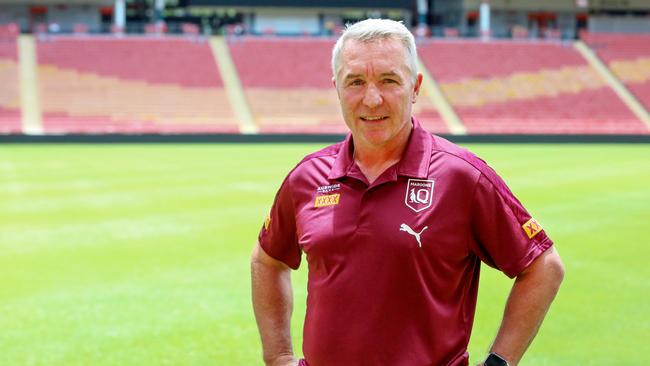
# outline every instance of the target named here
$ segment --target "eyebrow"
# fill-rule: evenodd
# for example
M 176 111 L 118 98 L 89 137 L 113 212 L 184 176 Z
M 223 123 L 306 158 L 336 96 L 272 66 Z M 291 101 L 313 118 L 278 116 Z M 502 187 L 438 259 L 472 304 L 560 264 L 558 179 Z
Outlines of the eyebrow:
M 360 74 L 349 74 L 345 76 L 344 80 L 346 80 L 358 78 L 362 77 L 362 75 Z
M 401 79 L 400 75 L 392 71 L 388 72 L 385 72 L 381 74 L 380 73 L 380 77 L 396 77 Z M 345 76 L 344 80 L 359 78 L 363 77 L 363 75 L 361 74 L 349 74 Z
M 392 72 L 385 72 L 381 74 L 380 73 L 380 77 L 390 76 L 392 77 L 396 77 L 400 78 L 400 75 L 396 73 L 391 71 Z

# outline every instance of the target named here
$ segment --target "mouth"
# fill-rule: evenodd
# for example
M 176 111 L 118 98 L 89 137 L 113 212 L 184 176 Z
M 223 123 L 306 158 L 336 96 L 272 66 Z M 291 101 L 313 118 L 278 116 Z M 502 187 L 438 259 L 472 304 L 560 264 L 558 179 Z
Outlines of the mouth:
M 388 116 L 361 116 L 360 119 L 364 121 L 373 122 L 382 121 L 388 119 Z

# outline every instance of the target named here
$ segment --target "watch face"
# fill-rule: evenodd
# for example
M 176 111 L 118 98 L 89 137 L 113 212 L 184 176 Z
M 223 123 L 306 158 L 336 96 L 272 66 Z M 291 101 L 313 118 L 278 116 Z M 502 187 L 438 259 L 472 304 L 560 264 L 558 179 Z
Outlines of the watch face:
M 506 360 L 505 360 L 501 357 L 491 352 L 484 363 L 485 366 L 508 366 L 508 364 Z

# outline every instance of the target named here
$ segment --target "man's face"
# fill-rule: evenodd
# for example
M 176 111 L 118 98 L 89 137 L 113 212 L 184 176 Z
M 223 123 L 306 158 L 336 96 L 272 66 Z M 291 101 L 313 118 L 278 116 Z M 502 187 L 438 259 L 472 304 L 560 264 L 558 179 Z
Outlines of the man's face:
M 350 40 L 345 43 L 340 55 L 339 68 L 334 80 L 341 106 L 344 119 L 352 133 L 356 144 L 362 144 L 369 147 L 382 148 L 406 131 L 410 131 L 411 110 L 422 81 L 422 75 L 418 74 L 415 83 L 407 63 L 407 51 L 398 39 L 381 39 L 367 43 Z

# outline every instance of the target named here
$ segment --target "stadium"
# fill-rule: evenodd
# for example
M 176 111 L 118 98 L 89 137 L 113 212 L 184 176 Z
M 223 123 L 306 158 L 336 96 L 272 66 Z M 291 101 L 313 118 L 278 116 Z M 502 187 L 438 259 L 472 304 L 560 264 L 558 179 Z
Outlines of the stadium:
M 305 155 L 344 138 L 347 131 L 332 82 L 331 49 L 345 24 L 373 16 L 402 20 L 416 36 L 423 87 L 413 111 L 426 129 L 472 150 L 493 166 L 554 240 L 567 268 L 566 279 L 538 335 L 522 361 L 522 365 L 638 365 L 650 362 L 647 346 L 650 332 L 650 272 L 645 262 L 649 252 L 645 233 L 650 219 L 650 2 L 643 0 L 509 0 L 334 1 L 318 4 L 302 1 L 138 0 L 0 1 L 0 329 L 0 365 L 261 365 L 261 348 L 250 299 L 250 252 L 283 178 Z M 472 365 L 482 360 L 497 330 L 511 281 L 500 273 L 484 267 L 469 352 Z M 295 352 L 300 356 L 306 293 L 306 265 L 294 273 L 295 306 L 292 325 Z

